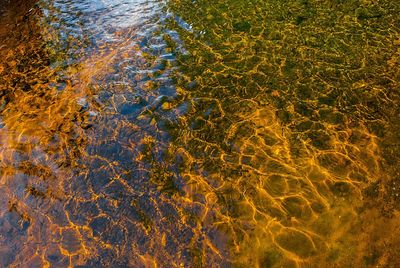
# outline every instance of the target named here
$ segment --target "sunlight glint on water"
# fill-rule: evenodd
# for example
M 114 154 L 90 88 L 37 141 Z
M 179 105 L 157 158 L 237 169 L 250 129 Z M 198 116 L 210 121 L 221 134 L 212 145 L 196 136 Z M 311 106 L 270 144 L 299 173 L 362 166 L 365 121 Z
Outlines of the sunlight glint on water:
M 399 143 L 400 19 L 400 5 L 394 1 L 275 1 L 239 0 L 208 1 L 174 0 L 166 1 L 122 0 L 108 1 L 43 0 L 0 3 L 0 234 L 0 266 L 25 267 L 384 267 L 400 265 L 398 234 L 400 199 Z

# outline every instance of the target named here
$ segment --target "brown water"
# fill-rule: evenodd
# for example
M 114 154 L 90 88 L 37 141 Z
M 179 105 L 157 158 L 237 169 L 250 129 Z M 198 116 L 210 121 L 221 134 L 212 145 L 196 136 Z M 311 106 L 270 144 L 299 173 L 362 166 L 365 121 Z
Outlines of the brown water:
M 271 0 L 266 1 L 108 0 L 97 1 L 53 0 L 8 2 L 0 1 L 0 267 L 400 267 L 399 213 L 400 205 L 400 94 L 400 4 L 395 1 L 285 1 Z

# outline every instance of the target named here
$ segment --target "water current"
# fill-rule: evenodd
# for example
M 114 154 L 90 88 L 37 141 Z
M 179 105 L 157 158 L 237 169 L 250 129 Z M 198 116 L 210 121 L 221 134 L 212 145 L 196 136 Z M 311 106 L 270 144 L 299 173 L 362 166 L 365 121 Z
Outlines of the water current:
M 400 267 L 400 2 L 395 0 L 119 0 L 0 0 L 0 267 L 382 267 Z

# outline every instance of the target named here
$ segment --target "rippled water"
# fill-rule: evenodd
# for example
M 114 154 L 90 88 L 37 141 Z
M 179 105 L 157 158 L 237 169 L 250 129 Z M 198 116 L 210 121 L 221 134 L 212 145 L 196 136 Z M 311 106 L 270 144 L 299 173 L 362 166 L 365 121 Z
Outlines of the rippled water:
M 13 1 L 0 0 L 0 267 L 395 267 L 399 266 L 400 156 L 400 5 L 397 1 L 337 0 L 262 1 L 122 0 L 71 0 Z

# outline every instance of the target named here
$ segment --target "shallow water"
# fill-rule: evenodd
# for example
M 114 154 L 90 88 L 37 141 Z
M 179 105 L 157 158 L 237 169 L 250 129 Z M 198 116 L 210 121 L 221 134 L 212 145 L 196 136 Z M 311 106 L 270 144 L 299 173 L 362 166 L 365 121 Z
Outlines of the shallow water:
M 141 0 L 85 1 L 67 0 L 17 1 L 0 1 L 0 267 L 396 267 L 400 265 L 399 217 L 400 203 L 400 107 L 400 5 L 395 1 L 277 1 Z

